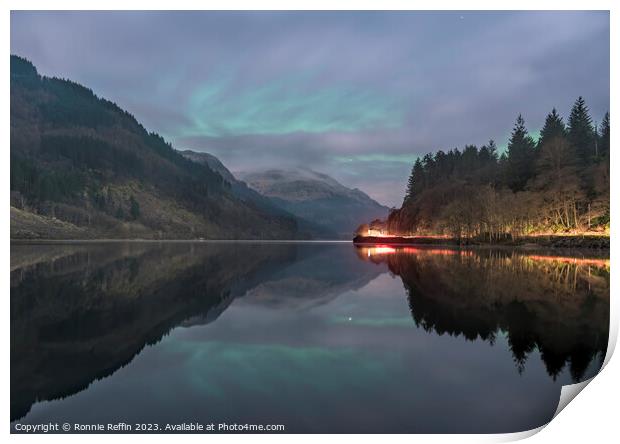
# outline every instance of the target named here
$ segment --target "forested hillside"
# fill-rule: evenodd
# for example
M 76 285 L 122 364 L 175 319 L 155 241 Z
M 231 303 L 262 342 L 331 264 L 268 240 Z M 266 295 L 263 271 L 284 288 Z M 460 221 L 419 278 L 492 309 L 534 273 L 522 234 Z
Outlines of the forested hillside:
M 97 97 L 91 90 L 69 80 L 40 76 L 30 61 L 11 55 L 11 144 L 10 148 L 11 176 L 11 238 L 80 238 L 103 237 L 184 238 L 291 238 L 296 235 L 296 222 L 293 217 L 275 216 L 239 199 L 230 190 L 230 184 L 207 166 L 187 159 L 175 150 L 159 135 L 147 131 L 133 116 L 110 101 Z
M 438 151 L 418 159 L 413 166 L 402 207 L 391 212 L 387 223 L 390 234 L 446 234 L 457 237 L 478 237 L 493 241 L 509 236 L 549 233 L 609 232 L 610 189 L 609 180 L 610 134 L 609 112 L 598 125 L 594 124 L 584 99 L 579 97 L 574 104 L 566 123 L 554 108 L 548 115 L 537 141 L 529 134 L 522 116 L 518 116 L 505 152 L 500 154 L 493 140 L 483 146 L 466 145 L 462 150 Z

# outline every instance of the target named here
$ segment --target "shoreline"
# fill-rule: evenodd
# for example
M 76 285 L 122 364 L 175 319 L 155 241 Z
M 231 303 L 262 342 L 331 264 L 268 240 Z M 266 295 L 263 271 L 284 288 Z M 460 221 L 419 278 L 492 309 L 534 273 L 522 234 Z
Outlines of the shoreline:
M 609 246 L 609 236 L 604 239 L 608 247 L 577 245 L 567 245 L 527 242 L 509 243 L 505 242 L 499 243 L 478 242 L 460 243 L 456 239 L 444 238 L 430 238 L 414 237 L 410 238 L 394 237 L 387 238 L 371 237 L 356 237 L 353 241 L 337 239 L 307 240 L 283 239 L 278 240 L 274 239 L 261 240 L 257 239 L 122 239 L 111 238 L 95 239 L 10 239 L 10 245 L 36 245 L 121 244 L 215 244 L 349 244 L 356 248 L 370 248 L 379 246 L 406 247 L 413 247 L 422 249 L 445 248 L 456 249 L 495 250 L 515 250 L 528 253 L 544 251 L 555 254 L 564 254 L 597 255 L 601 254 L 608 257 L 610 252 Z
M 356 236 L 352 241 L 354 245 L 404 245 L 466 247 L 488 247 L 493 248 L 504 247 L 524 249 L 550 248 L 555 249 L 577 249 L 610 250 L 610 236 L 604 235 L 568 235 L 546 235 L 544 236 L 526 236 L 514 239 L 497 242 L 491 242 L 474 239 L 440 238 L 417 236 L 411 237 L 393 236 L 387 237 L 365 236 Z
M 9 240 L 11 244 L 56 244 L 79 243 L 345 243 L 350 244 L 351 240 L 335 239 L 319 239 L 315 240 L 293 239 L 199 239 L 144 239 L 122 238 L 104 238 L 98 239 L 94 238 L 82 239 L 30 239 L 14 238 Z

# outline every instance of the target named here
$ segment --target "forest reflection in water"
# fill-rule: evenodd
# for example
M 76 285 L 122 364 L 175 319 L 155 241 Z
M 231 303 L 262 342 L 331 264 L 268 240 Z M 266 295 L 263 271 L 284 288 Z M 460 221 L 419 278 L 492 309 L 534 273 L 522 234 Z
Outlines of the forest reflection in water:
M 597 355 L 602 366 L 607 346 L 609 326 L 609 259 L 597 257 L 576 257 L 548 254 L 525 254 L 515 251 L 485 249 L 481 250 L 468 250 L 404 247 L 361 247 L 358 252 L 361 258 L 376 263 L 387 263 L 390 272 L 401 277 L 407 293 L 412 316 L 417 326 L 440 334 L 461 335 L 470 340 L 481 339 L 493 344 L 499 331 L 505 331 L 518 370 L 523 371 L 528 354 L 539 349 L 550 377 L 554 377 L 568 364 L 574 382 L 580 382 L 591 360 Z
M 516 431 L 540 425 L 551 418 L 561 385 L 582 380 L 598 372 L 607 347 L 609 320 L 609 259 L 579 255 L 529 254 L 508 250 L 462 250 L 403 247 L 356 247 L 346 244 L 245 243 L 133 243 L 13 244 L 11 251 L 11 421 L 76 420 L 85 416 L 84 402 L 99 416 L 122 420 L 120 404 L 148 396 L 129 384 L 129 376 L 177 386 L 179 391 L 165 396 L 165 402 L 145 401 L 126 414 L 145 420 L 154 417 L 183 420 L 219 419 L 249 423 L 270 418 L 286 424 L 289 431 L 427 431 Z M 513 418 L 490 420 L 494 402 L 480 394 L 476 406 L 447 424 L 441 413 L 460 406 L 477 388 L 484 367 L 493 373 L 493 385 L 506 394 L 495 402 L 514 406 Z M 126 399 L 110 399 L 112 390 L 102 394 L 96 383 L 113 383 Z M 160 373 L 144 369 L 141 359 L 168 363 Z M 427 393 L 408 379 L 423 374 Z M 432 396 L 437 407 L 421 407 L 422 397 Z M 505 364 L 503 341 L 512 356 L 511 371 Z M 458 377 L 445 371 L 458 359 Z M 210 412 L 210 418 L 189 417 L 202 409 Z M 537 369 L 537 355 L 544 365 L 544 377 Z M 458 338 L 480 345 L 468 349 Z M 524 409 L 523 404 L 537 402 L 541 407 Z M 286 394 L 278 393 L 288 383 Z

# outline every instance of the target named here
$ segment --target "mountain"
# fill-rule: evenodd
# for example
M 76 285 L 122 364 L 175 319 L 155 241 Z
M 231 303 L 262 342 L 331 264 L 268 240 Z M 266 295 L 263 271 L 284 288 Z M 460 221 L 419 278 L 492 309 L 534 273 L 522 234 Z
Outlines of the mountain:
M 239 176 L 252 188 L 263 195 L 268 197 L 279 206 L 298 217 L 308 220 L 336 232 L 340 238 L 350 238 L 360 222 L 374 219 L 387 217 L 389 209 L 373 200 L 359 189 L 351 189 L 346 187 L 327 175 L 304 168 L 294 169 L 272 169 L 265 171 L 240 173 Z
M 217 157 L 209 153 L 189 150 L 179 151 L 185 157 L 193 161 L 207 166 L 212 170 L 220 174 L 224 180 L 230 184 L 230 188 L 232 192 L 236 197 L 250 205 L 253 205 L 270 214 L 280 217 L 287 217 L 296 219 L 298 231 L 297 238 L 332 239 L 339 237 L 336 232 L 326 227 L 322 226 L 298 216 L 292 214 L 270 198 L 249 187 L 245 182 L 236 178 Z
M 283 212 L 275 213 L 241 198 L 232 190 L 223 170 L 188 160 L 157 134 L 148 132 L 133 116 L 108 100 L 97 97 L 91 90 L 72 81 L 39 75 L 34 65 L 25 59 L 12 55 L 10 104 L 11 128 L 10 160 L 11 181 L 11 238 L 147 238 L 292 239 L 298 232 L 296 220 Z
M 206 165 L 212 170 L 218 173 L 226 181 L 233 185 L 240 185 L 244 183 L 237 180 L 234 176 L 217 157 L 209 153 L 203 152 L 197 152 L 190 150 L 182 150 L 184 151 L 179 151 L 182 155 L 192 161 Z

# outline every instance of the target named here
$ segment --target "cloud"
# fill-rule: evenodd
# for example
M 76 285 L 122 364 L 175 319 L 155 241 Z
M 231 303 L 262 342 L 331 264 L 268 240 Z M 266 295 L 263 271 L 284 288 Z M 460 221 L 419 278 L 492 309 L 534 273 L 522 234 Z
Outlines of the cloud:
M 133 113 L 148 129 L 159 132 L 176 146 L 213 152 L 232 170 L 301 164 L 331 175 L 348 186 L 357 186 L 387 205 L 399 205 L 412 159 L 427 152 L 484 143 L 492 138 L 503 147 L 519 112 L 533 134 L 541 128 L 546 113 L 555 107 L 566 117 L 575 98 L 583 94 L 597 122 L 609 108 L 609 13 L 604 11 L 446 12 L 62 12 L 15 11 L 11 13 L 11 51 L 31 59 L 42 73 L 69 78 L 84 84 Z

